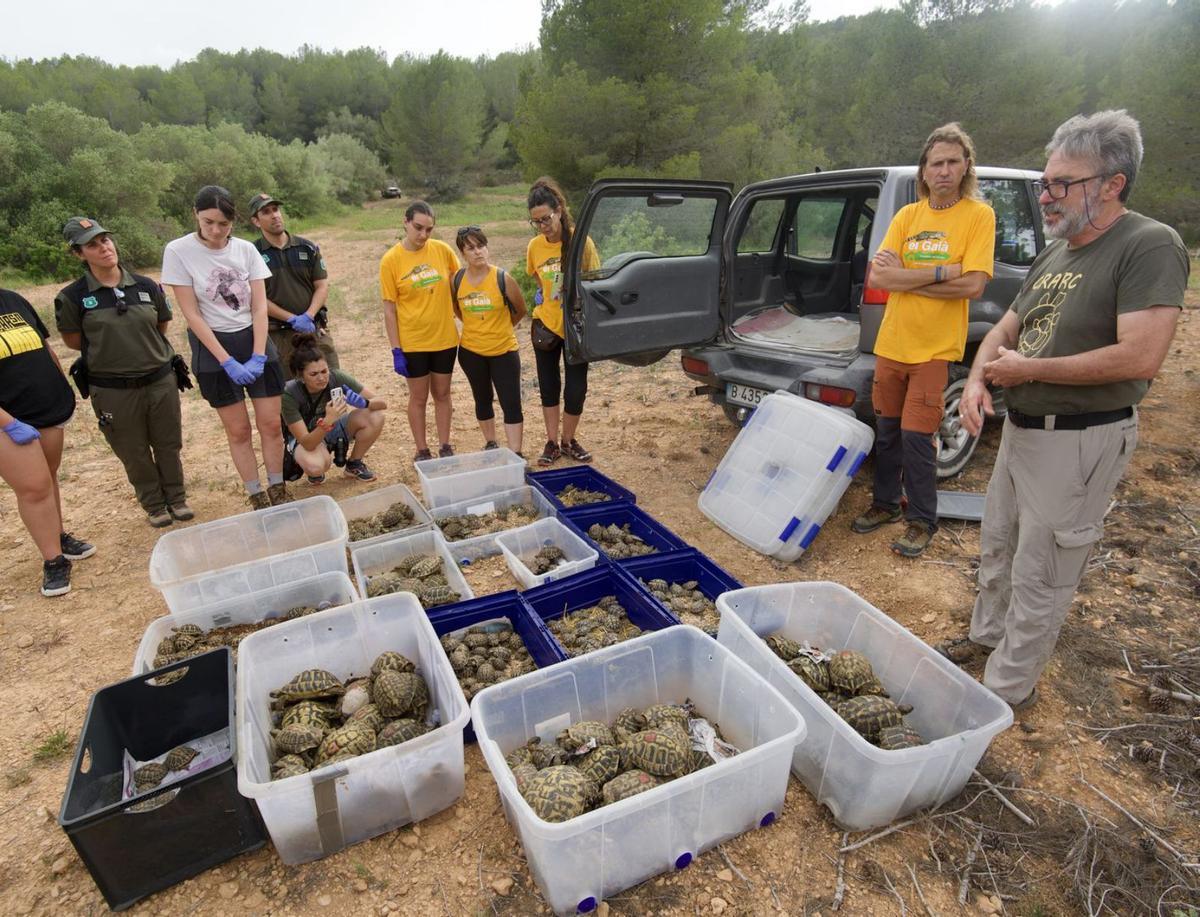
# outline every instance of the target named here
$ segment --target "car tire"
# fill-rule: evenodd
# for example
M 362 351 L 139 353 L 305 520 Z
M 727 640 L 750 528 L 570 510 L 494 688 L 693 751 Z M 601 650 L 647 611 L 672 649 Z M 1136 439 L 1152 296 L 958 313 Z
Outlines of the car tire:
M 942 480 L 956 476 L 966 467 L 972 457 L 978 442 L 978 436 L 972 436 L 962 427 L 958 413 L 958 408 L 967 377 L 966 367 L 951 365 L 950 378 L 943 397 L 944 412 L 942 422 L 935 436 L 937 479 Z

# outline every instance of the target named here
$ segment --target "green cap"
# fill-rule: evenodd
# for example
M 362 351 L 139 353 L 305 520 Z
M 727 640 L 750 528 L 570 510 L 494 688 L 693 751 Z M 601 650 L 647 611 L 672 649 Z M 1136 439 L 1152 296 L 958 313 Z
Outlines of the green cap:
M 270 204 L 274 204 L 282 206 L 282 203 L 272 196 L 264 192 L 254 195 L 249 202 L 248 210 L 251 217 L 255 216 L 262 208 Z
M 62 228 L 63 235 L 70 245 L 75 246 L 85 245 L 99 235 L 110 232 L 97 222 L 86 217 L 71 217 Z

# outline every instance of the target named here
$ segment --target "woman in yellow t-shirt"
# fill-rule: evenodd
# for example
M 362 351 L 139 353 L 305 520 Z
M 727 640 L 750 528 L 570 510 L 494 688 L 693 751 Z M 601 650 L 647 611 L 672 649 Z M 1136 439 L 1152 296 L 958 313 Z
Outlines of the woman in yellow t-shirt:
M 453 455 L 454 451 L 449 442 L 452 412 L 450 393 L 451 376 L 458 344 L 458 334 L 452 309 L 451 280 L 459 267 L 457 256 L 446 243 L 430 238 L 435 224 L 432 208 L 424 201 L 415 201 L 405 210 L 404 237 L 384 255 L 380 264 L 380 281 L 385 329 L 391 346 L 395 372 L 408 378 L 409 395 L 407 414 L 417 451 L 413 461 L 433 458 L 426 439 L 426 416 L 429 397 L 432 391 L 440 457 Z
M 579 444 L 576 434 L 587 390 L 588 364 L 568 364 L 563 357 L 564 320 L 562 310 L 562 258 L 569 248 L 573 225 L 563 192 L 551 178 L 542 177 L 533 184 L 527 199 L 531 226 L 539 233 L 528 244 L 526 267 L 529 275 L 538 281 L 531 333 L 536 343 L 537 335 L 549 331 L 554 339 L 544 348 L 535 344 L 534 350 L 540 394 L 548 440 L 537 462 L 547 467 L 564 454 L 581 462 L 591 461 L 591 454 Z M 599 258 L 594 244 L 590 238 L 586 240 L 582 266 L 584 270 L 595 270 L 599 265 Z M 559 441 L 560 390 L 563 403 L 561 445 Z M 564 370 L 560 376 L 560 361 Z
M 472 389 L 476 416 L 485 439 L 485 449 L 497 448 L 492 390 L 501 403 L 507 446 L 520 455 L 522 451 L 523 419 L 520 388 L 520 359 L 514 329 L 527 312 L 520 286 L 504 276 L 504 272 L 489 262 L 488 240 L 480 226 L 466 226 L 457 231 L 456 244 L 468 265 L 454 277 L 454 310 L 463 324 L 458 359 Z

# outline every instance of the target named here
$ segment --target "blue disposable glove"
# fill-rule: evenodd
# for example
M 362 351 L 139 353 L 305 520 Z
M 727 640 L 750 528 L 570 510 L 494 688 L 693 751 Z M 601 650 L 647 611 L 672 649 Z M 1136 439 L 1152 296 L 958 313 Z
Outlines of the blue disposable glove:
M 267 360 L 265 354 L 254 353 L 248 361 L 244 364 L 246 369 L 251 375 L 251 381 L 257 380 L 263 373 Z
M 299 333 L 311 334 L 316 332 L 316 326 L 312 319 L 306 314 L 299 314 L 287 319 L 287 324 L 295 331 Z
M 231 357 L 221 363 L 221 367 L 235 384 L 243 386 L 251 384 L 257 377 L 244 365 Z
M 344 385 L 342 387 L 345 396 L 345 400 L 351 407 L 359 409 L 368 407 L 368 400 L 348 386 Z
M 407 378 L 408 374 L 407 360 L 401 348 L 393 348 L 392 351 L 394 372 Z
M 543 294 L 540 285 L 535 292 L 534 298 L 534 302 L 535 306 L 543 304 Z
M 3 430 L 16 445 L 23 445 L 29 443 L 41 437 L 37 429 L 15 418 L 3 426 Z

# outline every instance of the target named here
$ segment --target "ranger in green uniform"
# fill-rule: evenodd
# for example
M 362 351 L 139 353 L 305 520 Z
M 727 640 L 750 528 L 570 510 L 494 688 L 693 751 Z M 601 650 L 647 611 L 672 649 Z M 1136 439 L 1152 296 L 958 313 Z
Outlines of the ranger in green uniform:
M 62 231 L 73 252 L 86 266 L 83 277 L 61 290 L 55 300 L 56 325 L 66 345 L 83 353 L 73 372 L 83 394 L 88 392 L 103 435 L 120 460 L 152 527 L 166 527 L 176 520 L 190 520 L 195 516 L 187 503 L 181 458 L 182 438 L 178 378 L 174 367 L 176 354 L 163 333 L 173 314 L 158 283 L 122 267 L 112 235 L 94 220 L 76 216 L 67 222 Z
M 329 368 L 337 369 L 340 364 L 328 326 L 326 302 L 328 287 L 326 267 L 318 246 L 305 238 L 290 234 L 285 229 L 281 203 L 268 193 L 258 193 L 249 202 L 250 221 L 262 233 L 254 243 L 273 275 L 266 280 L 269 336 L 279 353 L 281 365 L 287 367 L 292 349 L 292 336 L 297 333 L 317 334 L 319 347 L 325 355 Z

